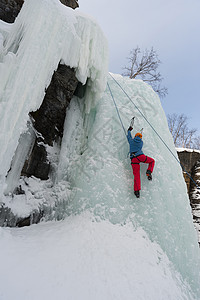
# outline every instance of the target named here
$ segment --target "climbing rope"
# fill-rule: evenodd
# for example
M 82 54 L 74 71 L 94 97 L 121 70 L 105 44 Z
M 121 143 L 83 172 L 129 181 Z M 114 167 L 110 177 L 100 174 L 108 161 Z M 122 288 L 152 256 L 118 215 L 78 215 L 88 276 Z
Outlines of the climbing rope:
M 152 129 L 162 142 L 171 154 L 180 165 L 181 166 L 183 171 L 187 174 L 194 184 L 196 185 L 197 189 L 200 189 L 200 188 L 193 178 L 191 176 L 185 169 L 184 167 L 174 154 L 166 143 L 160 135 L 155 129 L 142 112 L 133 101 L 129 95 L 126 92 L 116 79 L 109 73 L 109 74 L 111 77 L 124 93 L 135 107 L 139 112 Z M 120 116 L 119 111 L 117 107 L 116 100 L 115 102 L 114 97 L 110 88 L 109 84 L 107 82 L 108 87 L 114 103 L 118 115 L 123 129 L 126 136 L 127 137 L 125 129 Z
M 115 107 L 120 121 L 123 129 L 124 131 L 125 136 L 127 137 L 126 131 L 121 118 L 120 115 L 117 105 L 111 90 L 109 85 L 107 81 L 107 85 L 111 95 L 113 102 Z

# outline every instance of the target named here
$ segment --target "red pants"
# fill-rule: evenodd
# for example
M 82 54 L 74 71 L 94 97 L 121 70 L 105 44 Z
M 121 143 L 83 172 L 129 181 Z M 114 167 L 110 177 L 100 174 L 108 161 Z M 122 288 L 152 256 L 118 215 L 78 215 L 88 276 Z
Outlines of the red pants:
M 131 163 L 133 171 L 134 179 L 134 191 L 142 190 L 141 189 L 140 171 L 140 162 L 144 163 L 148 163 L 149 165 L 147 170 L 153 172 L 154 167 L 155 163 L 155 161 L 154 159 L 147 156 L 143 154 L 144 155 L 142 155 L 132 158 Z

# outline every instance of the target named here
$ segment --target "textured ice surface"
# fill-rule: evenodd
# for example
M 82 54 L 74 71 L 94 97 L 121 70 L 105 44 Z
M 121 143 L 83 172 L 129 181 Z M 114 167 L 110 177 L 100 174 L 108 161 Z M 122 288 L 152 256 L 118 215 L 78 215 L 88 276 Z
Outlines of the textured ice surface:
M 109 92 L 107 88 L 102 100 L 97 104 L 95 118 L 88 134 L 88 144 L 86 149 L 78 158 L 75 151 L 71 159 L 71 166 L 67 173 L 69 179 L 77 189 L 66 210 L 68 214 L 81 212 L 86 209 L 90 209 L 98 219 L 107 219 L 114 223 L 125 223 L 131 221 L 134 228 L 142 227 L 148 234 L 151 240 L 158 242 L 181 274 L 192 285 L 195 291 L 199 289 L 199 277 L 200 273 L 199 256 L 199 250 L 197 240 L 197 234 L 194 228 L 189 200 L 187 194 L 187 190 L 180 166 L 155 133 L 142 117 L 139 112 L 121 91 L 114 81 L 108 76 L 108 81 L 118 106 L 123 123 L 127 129 L 132 116 L 136 117 L 134 133 L 143 128 L 144 154 L 154 157 L 156 163 L 152 182 L 147 181 L 145 173 L 147 166 L 142 164 L 141 169 L 142 190 L 140 200 L 134 198 L 132 172 L 129 158 L 127 158 L 128 150 L 128 145 Z M 167 125 L 167 121 L 158 97 L 148 85 L 139 80 L 126 79 L 119 75 L 114 76 L 131 97 L 136 106 L 140 109 L 151 124 L 168 145 L 177 158 L 177 154 Z M 86 118 L 94 119 L 94 111 Z M 78 137 L 79 127 L 74 134 Z M 67 147 L 65 155 L 67 158 Z

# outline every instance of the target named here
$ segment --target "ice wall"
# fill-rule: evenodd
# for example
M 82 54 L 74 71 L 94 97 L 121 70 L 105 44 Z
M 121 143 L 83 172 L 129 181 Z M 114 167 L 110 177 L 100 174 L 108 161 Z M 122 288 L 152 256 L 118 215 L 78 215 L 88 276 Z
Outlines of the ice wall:
M 28 112 L 37 110 L 41 104 L 45 93 L 45 89 L 49 84 L 53 73 L 57 68 L 59 62 L 75 68 L 77 79 L 84 85 L 88 77 L 86 94 L 88 95 L 85 104 L 85 111 L 89 112 L 105 89 L 108 60 L 107 47 L 107 42 L 102 32 L 95 21 L 63 5 L 57 0 L 41 0 L 36 2 L 33 0 L 26 0 L 21 11 L 14 24 L 8 28 L 2 21 L 0 25 L 0 80 L 1 84 L 0 91 L 0 143 L 1 147 L 0 158 L 0 172 L 1 192 L 2 194 L 5 177 L 10 167 L 10 164 L 19 140 L 20 134 L 27 129 Z
M 134 133 L 143 128 L 144 154 L 155 158 L 156 163 L 152 182 L 147 181 L 145 173 L 147 166 L 142 163 L 141 170 L 142 190 L 140 199 L 136 199 L 133 192 L 133 178 L 130 160 L 127 156 L 129 149 L 127 141 L 117 115 L 109 90 L 107 89 L 102 99 L 98 104 L 95 111 L 91 112 L 86 123 L 92 122 L 88 136 L 87 146 L 80 156 L 80 149 L 68 152 L 66 145 L 61 149 L 63 159 L 58 171 L 76 188 L 76 192 L 70 200 L 66 209 L 67 215 L 76 214 L 88 209 L 92 211 L 98 220 L 107 219 L 114 223 L 124 224 L 131 221 L 135 229 L 142 227 L 148 234 L 152 242 L 156 242 L 160 245 L 182 277 L 184 287 L 184 281 L 189 283 L 196 294 L 200 297 L 199 287 L 200 273 L 200 258 L 196 232 L 193 224 L 192 215 L 184 179 L 182 173 L 181 167 L 132 103 L 109 76 L 108 81 L 119 109 L 124 124 L 127 129 L 132 116 L 136 117 Z M 139 80 L 132 80 L 124 78 L 116 74 L 115 77 L 155 129 L 168 145 L 172 152 L 177 157 L 172 137 L 168 129 L 166 118 L 158 97 L 151 87 Z M 82 143 L 81 124 L 77 125 L 73 123 L 73 137 L 77 139 L 77 145 Z M 79 106 L 78 100 L 74 99 L 72 109 Z M 66 127 L 64 141 L 70 137 Z M 81 120 L 81 114 L 80 109 L 76 109 L 76 113 L 80 113 L 78 119 Z

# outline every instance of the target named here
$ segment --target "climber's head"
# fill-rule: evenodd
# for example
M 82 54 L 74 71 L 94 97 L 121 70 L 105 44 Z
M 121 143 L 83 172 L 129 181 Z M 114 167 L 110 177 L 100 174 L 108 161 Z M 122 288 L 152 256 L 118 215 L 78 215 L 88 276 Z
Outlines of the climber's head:
M 141 138 L 142 140 L 142 134 L 138 132 L 138 133 L 135 134 L 135 137 L 137 137 L 137 136 Z

